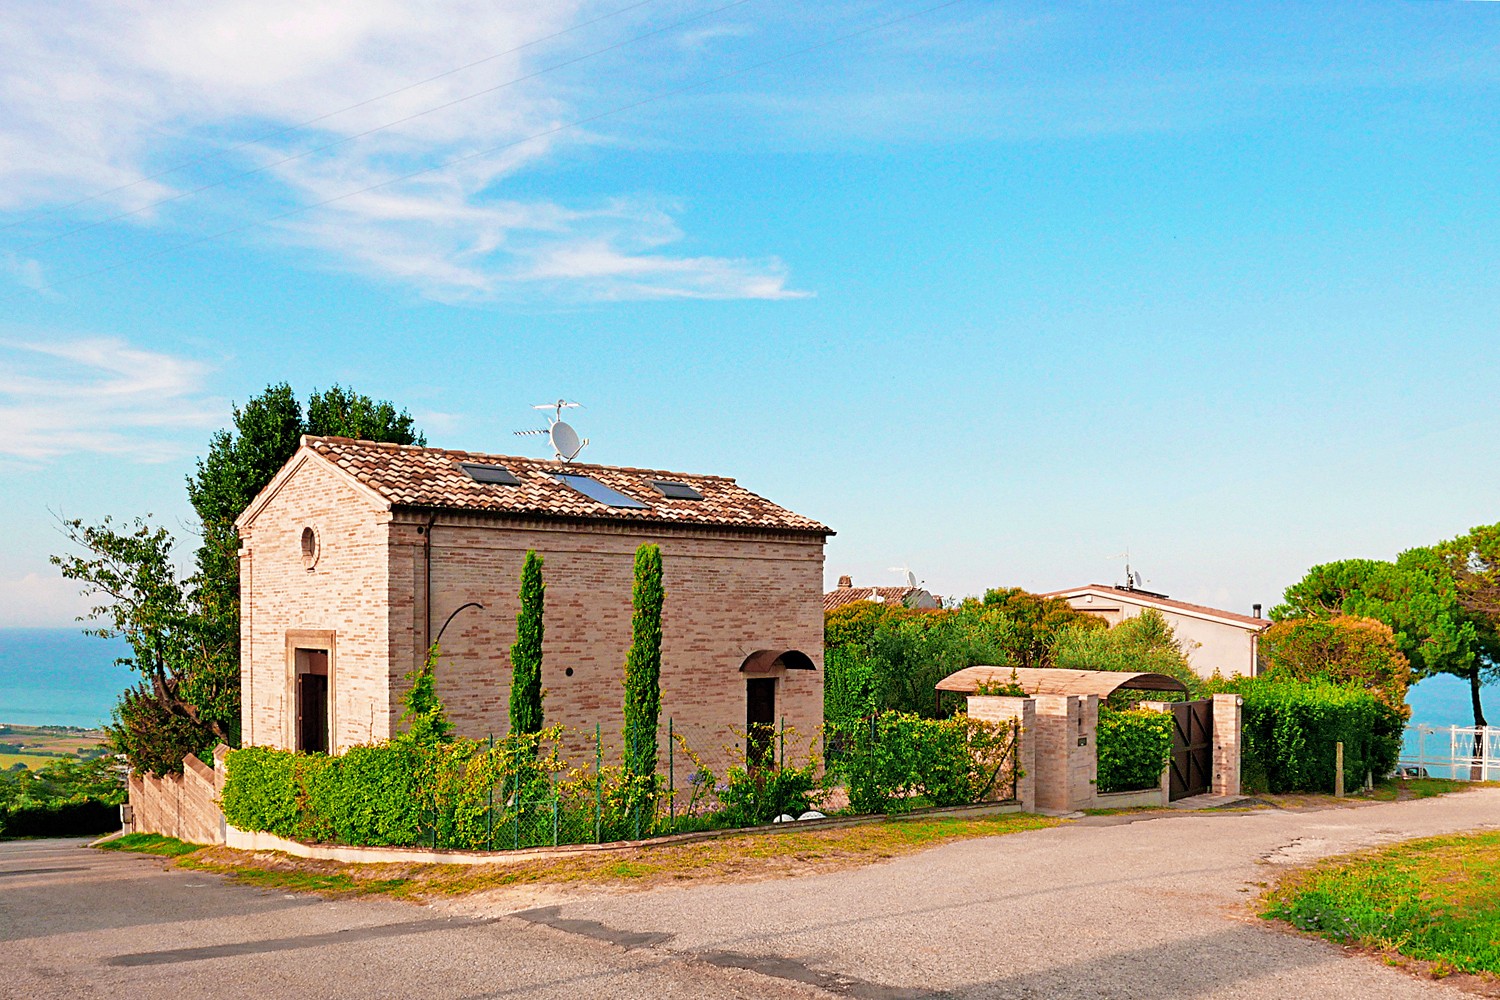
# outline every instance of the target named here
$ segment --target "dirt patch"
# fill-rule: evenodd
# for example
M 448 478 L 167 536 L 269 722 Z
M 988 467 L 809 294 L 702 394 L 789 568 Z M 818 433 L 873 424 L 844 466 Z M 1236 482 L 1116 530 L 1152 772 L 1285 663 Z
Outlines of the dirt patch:
M 361 864 L 295 858 L 275 852 L 246 852 L 220 847 L 206 848 L 180 860 L 182 866 L 220 873 L 248 884 L 292 892 L 311 892 L 329 896 L 378 895 L 418 902 L 466 896 L 490 906 L 538 906 L 581 890 L 631 891 L 687 882 L 754 881 L 829 871 L 874 863 L 955 840 L 994 836 L 1057 825 L 1061 820 L 1027 814 L 1007 814 L 974 819 L 921 819 L 798 833 L 749 835 L 681 845 L 645 847 L 602 854 L 587 854 L 490 866 L 415 864 Z

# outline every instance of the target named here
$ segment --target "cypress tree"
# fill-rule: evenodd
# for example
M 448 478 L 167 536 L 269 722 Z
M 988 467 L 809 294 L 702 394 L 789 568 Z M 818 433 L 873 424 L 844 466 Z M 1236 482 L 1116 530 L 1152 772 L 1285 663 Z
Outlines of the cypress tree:
M 658 545 L 648 543 L 640 546 L 635 556 L 633 593 L 632 644 L 625 663 L 624 734 L 624 763 L 627 776 L 645 778 L 655 774 L 657 763 L 657 740 L 660 710 L 661 618 L 665 595 L 661 554 Z
M 511 733 L 537 733 L 543 728 L 543 700 L 542 677 L 545 586 L 542 573 L 543 559 L 533 550 L 528 550 L 522 568 L 519 597 L 520 609 L 517 618 L 517 637 L 511 648 L 512 670 L 509 701 L 509 720 Z

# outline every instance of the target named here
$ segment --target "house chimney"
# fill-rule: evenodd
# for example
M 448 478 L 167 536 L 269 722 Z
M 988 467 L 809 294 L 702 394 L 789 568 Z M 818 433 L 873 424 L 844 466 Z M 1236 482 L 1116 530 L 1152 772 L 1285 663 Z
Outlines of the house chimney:
M 1262 617 L 1262 605 L 1258 602 L 1253 605 L 1253 617 L 1258 619 Z
M 841 589 L 852 589 L 852 575 L 843 575 L 839 577 L 838 586 Z

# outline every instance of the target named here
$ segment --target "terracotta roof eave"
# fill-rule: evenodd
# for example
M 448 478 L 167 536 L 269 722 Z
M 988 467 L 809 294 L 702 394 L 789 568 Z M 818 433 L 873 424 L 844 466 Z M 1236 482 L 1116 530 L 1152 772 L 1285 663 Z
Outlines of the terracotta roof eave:
M 445 513 L 465 517 L 474 517 L 497 520 L 534 521 L 599 525 L 633 525 L 642 527 L 690 531 L 735 531 L 819 537 L 833 536 L 837 532 L 825 526 L 803 528 L 727 521 L 723 522 L 691 521 L 641 517 L 600 516 L 458 507 L 454 506 L 394 503 L 391 512 Z

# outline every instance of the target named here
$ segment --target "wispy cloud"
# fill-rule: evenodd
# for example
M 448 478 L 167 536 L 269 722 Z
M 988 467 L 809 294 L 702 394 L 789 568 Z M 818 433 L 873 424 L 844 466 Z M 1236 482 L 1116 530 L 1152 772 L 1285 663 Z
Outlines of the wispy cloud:
M 296 211 L 270 234 L 316 252 L 308 262 L 398 282 L 442 300 L 538 293 L 598 298 L 655 297 L 778 298 L 789 296 L 786 268 L 779 260 L 676 253 L 671 245 L 684 238 L 659 205 L 631 192 L 555 195 L 522 180 L 536 169 L 618 140 L 580 128 L 533 140 L 529 137 L 596 112 L 601 103 L 640 92 L 624 82 L 635 68 L 648 85 L 672 79 L 672 62 L 690 63 L 709 42 L 743 34 L 737 23 L 696 22 L 692 34 L 670 33 L 587 64 L 578 72 L 522 78 L 694 12 L 682 3 L 662 3 L 539 47 L 517 52 L 282 135 L 278 130 L 597 17 L 620 6 L 577 0 L 466 0 L 434 7 L 387 0 L 221 0 L 120 4 L 98 0 L 65 0 L 63 9 L 23 9 L 0 39 L 0 211 L 26 212 L 124 184 L 218 147 L 228 155 L 115 192 L 103 200 L 63 212 L 63 224 L 115 214 L 253 169 L 260 172 L 129 218 L 183 236 Z M 427 110 L 518 79 L 493 93 L 429 114 Z M 407 117 L 401 124 L 345 143 L 341 140 Z M 409 177 L 459 157 L 463 164 Z M 594 262 L 569 271 L 567 261 Z
M 6 429 L 0 440 L 0 455 L 35 463 L 72 453 L 129 454 L 143 461 L 164 461 L 184 453 L 177 434 L 185 430 L 201 430 L 221 419 L 226 406 L 205 394 L 203 385 L 209 369 L 200 362 L 132 347 L 118 339 L 86 339 L 69 341 L 0 342 L 0 425 Z

